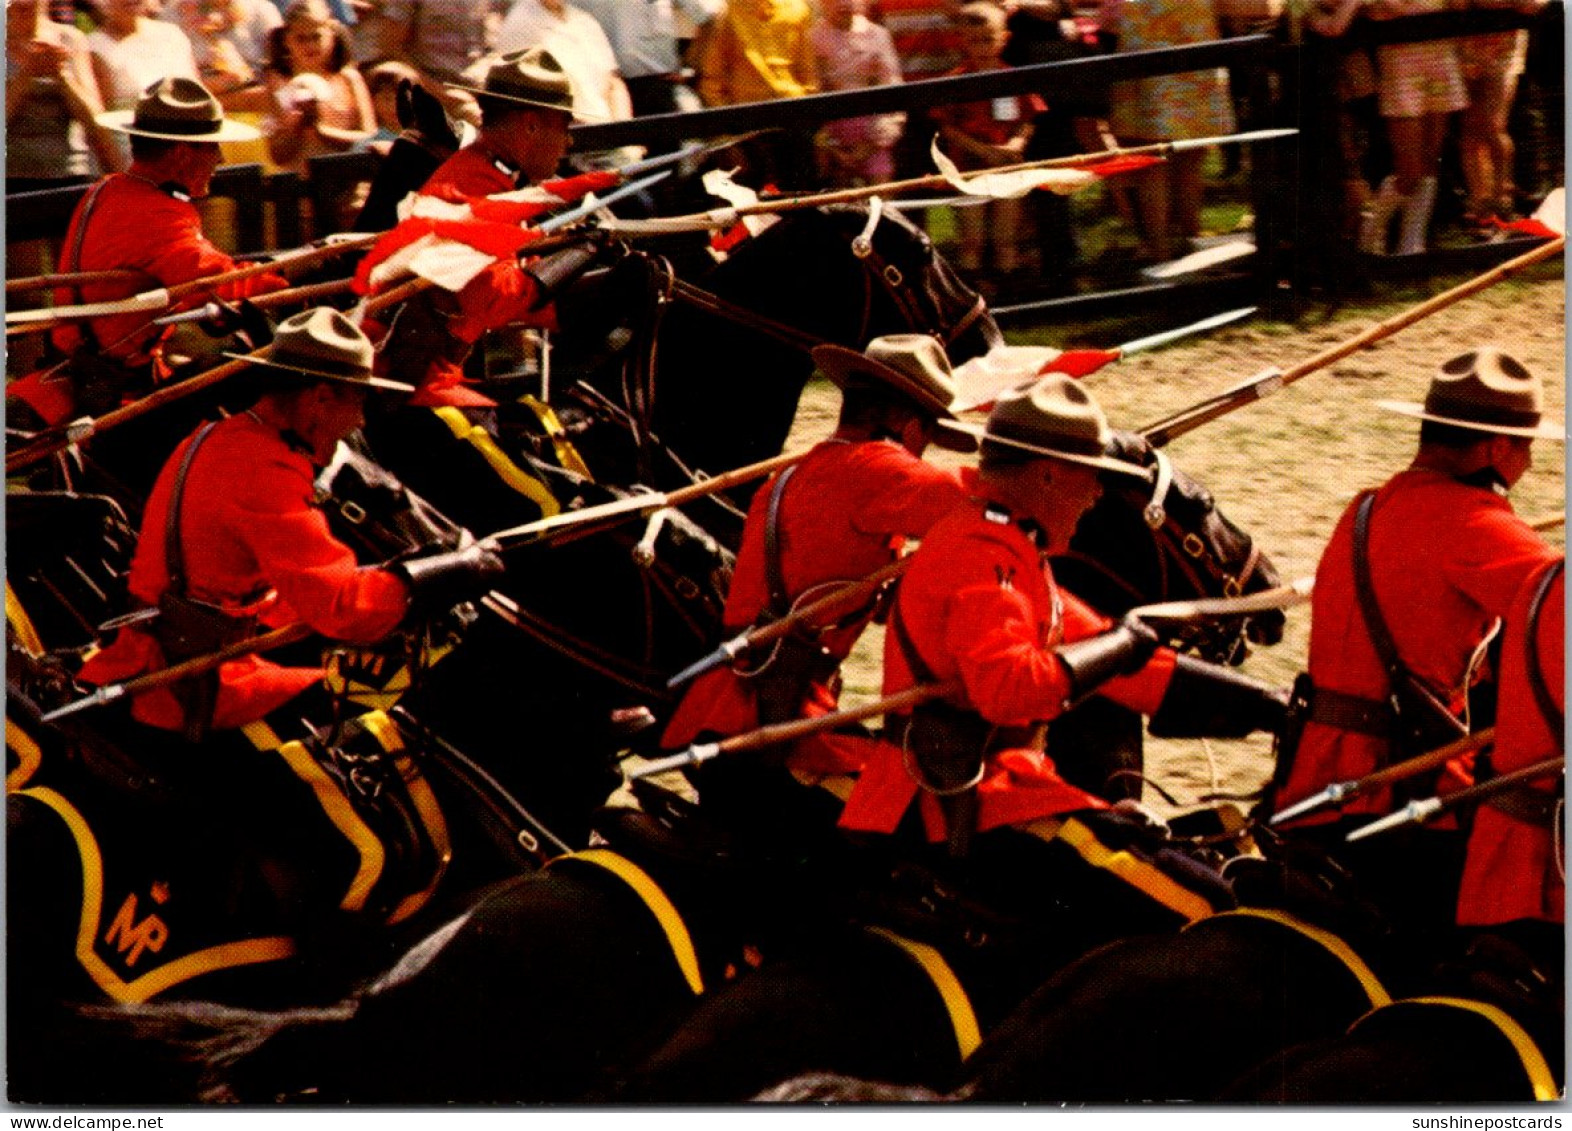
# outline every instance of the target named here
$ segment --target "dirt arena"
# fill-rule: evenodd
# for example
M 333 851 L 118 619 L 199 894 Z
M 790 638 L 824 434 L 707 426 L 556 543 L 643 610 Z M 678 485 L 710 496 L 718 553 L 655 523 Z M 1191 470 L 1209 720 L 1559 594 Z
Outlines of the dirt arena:
M 1565 294 L 1561 274 L 1547 270 L 1479 293 L 1266 399 L 1178 439 L 1169 449 L 1179 467 L 1206 482 L 1229 517 L 1256 536 L 1287 580 L 1313 574 L 1323 544 L 1354 492 L 1388 478 L 1412 457 L 1418 422 L 1376 409 L 1377 399 L 1420 400 L 1436 363 L 1473 345 L 1497 344 L 1544 376 L 1551 414 L 1563 412 L 1565 392 Z M 1300 327 L 1279 323 L 1250 323 L 1112 365 L 1088 379 L 1116 428 L 1139 428 L 1273 366 L 1284 368 L 1303 361 L 1406 309 L 1399 303 L 1346 308 L 1330 319 Z M 1254 739 L 1237 742 L 1148 742 L 1148 774 L 1186 808 L 1208 792 L 1248 794 L 1270 774 L 1270 743 Z M 1532 520 L 1564 511 L 1563 445 L 1541 441 L 1535 448 L 1535 466 L 1513 492 L 1514 507 Z M 1243 670 L 1284 686 L 1303 665 L 1308 641 L 1308 607 L 1290 611 L 1287 636 L 1280 645 L 1253 653 Z M 833 387 L 820 379 L 808 387 L 790 444 L 809 444 L 829 433 L 838 401 Z M 876 629 L 864 638 L 847 669 L 848 705 L 876 696 L 883 633 Z M 1006 333 L 1013 344 L 1065 344 L 1050 330 Z M 1145 800 L 1160 812 L 1171 808 L 1149 788 Z M 1558 527 L 1545 536 L 1561 546 L 1564 532 Z M 940 452 L 937 461 L 961 458 Z

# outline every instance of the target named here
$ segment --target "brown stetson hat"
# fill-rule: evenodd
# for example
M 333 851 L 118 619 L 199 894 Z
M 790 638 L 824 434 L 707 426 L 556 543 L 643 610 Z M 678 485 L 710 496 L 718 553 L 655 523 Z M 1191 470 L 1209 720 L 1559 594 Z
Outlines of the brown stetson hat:
M 1378 401 L 1377 406 L 1394 413 L 1488 433 L 1565 440 L 1564 422 L 1544 420 L 1542 381 L 1520 362 L 1496 348 L 1486 346 L 1461 354 L 1443 363 L 1431 382 L 1424 403 Z
M 1147 468 L 1107 455 L 1112 434 L 1104 413 L 1083 384 L 1062 374 L 1051 374 L 1000 394 L 985 425 L 941 420 L 942 428 L 964 432 L 981 440 L 985 456 L 989 445 L 1001 445 L 1015 450 L 1125 474 L 1144 480 L 1151 478 Z
M 487 69 L 482 86 L 448 83 L 449 87 L 487 98 L 564 112 L 582 118 L 584 113 L 576 98 L 572 80 L 557 58 L 547 49 L 538 46 L 505 54 L 495 59 Z
M 957 394 L 950 363 L 941 343 L 931 335 L 908 333 L 882 336 L 874 339 L 861 352 L 830 343 L 812 349 L 813 361 L 835 385 L 843 390 L 853 383 L 872 383 L 885 386 L 905 396 L 924 412 L 941 421 L 954 416 L 951 405 Z M 933 438 L 936 444 L 954 451 L 969 452 L 976 450 L 974 441 L 963 433 L 941 431 Z
M 260 131 L 250 125 L 225 119 L 219 102 L 200 82 L 189 78 L 172 76 L 163 78 L 148 86 L 139 97 L 135 109 L 104 112 L 95 116 L 95 122 L 100 126 L 126 134 L 163 140 L 198 142 L 233 142 L 254 140 L 260 137 Z
M 340 312 L 328 307 L 319 307 L 294 315 L 278 325 L 266 358 L 261 358 L 225 352 L 225 356 L 254 364 L 377 389 L 410 393 L 415 391 L 413 385 L 373 376 L 374 348 L 361 330 Z

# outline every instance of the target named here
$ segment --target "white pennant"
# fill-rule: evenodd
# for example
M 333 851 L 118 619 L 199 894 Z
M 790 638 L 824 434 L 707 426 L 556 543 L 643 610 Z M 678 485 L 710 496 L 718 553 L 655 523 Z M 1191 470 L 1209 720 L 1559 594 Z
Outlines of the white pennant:
M 1102 179 L 1097 174 L 1081 169 L 1066 168 L 1054 169 L 1028 169 L 998 173 L 981 172 L 965 174 L 939 148 L 936 134 L 930 148 L 937 170 L 956 191 L 970 195 L 997 199 L 1019 199 L 1034 189 L 1045 189 L 1063 195 L 1070 195 Z

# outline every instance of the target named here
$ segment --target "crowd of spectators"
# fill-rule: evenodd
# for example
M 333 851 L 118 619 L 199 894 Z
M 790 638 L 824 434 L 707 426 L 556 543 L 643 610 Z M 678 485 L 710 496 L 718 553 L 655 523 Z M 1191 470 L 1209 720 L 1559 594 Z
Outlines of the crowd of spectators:
M 598 121 L 868 87 L 968 72 L 1204 41 L 1239 29 L 1286 24 L 1336 45 L 1358 21 L 1384 20 L 1458 4 L 1448 0 L 7 0 L 7 191 L 12 192 L 126 166 L 124 143 L 92 125 L 96 112 L 132 106 L 138 92 L 166 74 L 200 77 L 231 112 L 251 116 L 265 137 L 252 151 L 225 156 L 300 172 L 312 156 L 386 144 L 396 130 L 395 93 L 402 80 L 420 81 L 465 116 L 464 96 L 447 84 L 470 84 L 496 54 L 541 45 L 573 76 L 584 120 Z M 1485 228 L 1517 207 L 1508 116 L 1524 60 L 1526 32 L 1338 51 L 1336 88 L 1320 93 L 1340 116 L 1348 238 L 1370 253 L 1422 250 L 1435 204 L 1443 140 L 1456 135 L 1468 223 Z M 811 131 L 783 131 L 752 140 L 736 151 L 753 183 L 786 189 L 875 183 L 930 168 L 926 152 L 933 137 L 964 169 L 1163 140 L 1228 133 L 1235 128 L 1239 89 L 1221 69 L 1130 80 L 1051 96 L 1026 95 L 840 120 Z M 1076 240 L 1064 200 L 1035 200 L 955 210 L 961 267 L 1003 278 L 1064 267 L 1076 254 Z M 1140 239 L 1133 263 L 1183 256 L 1200 232 L 1204 152 L 1193 151 L 1110 187 L 1109 198 Z M 1381 163 L 1372 173 L 1370 132 L 1356 112 L 1367 103 L 1379 106 Z M 632 156 L 628 150 L 573 156 L 581 167 L 609 167 Z M 1533 8 L 1546 0 L 1462 0 Z

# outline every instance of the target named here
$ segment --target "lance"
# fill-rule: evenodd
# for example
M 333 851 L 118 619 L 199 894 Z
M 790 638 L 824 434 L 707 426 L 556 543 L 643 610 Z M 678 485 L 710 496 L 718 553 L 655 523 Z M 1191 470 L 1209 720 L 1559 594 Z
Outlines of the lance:
M 1542 532 L 1565 525 L 1566 517 L 1564 513 L 1560 513 L 1539 518 L 1528 523 L 1531 529 Z
M 840 585 L 822 597 L 769 624 L 751 627 L 731 638 L 669 679 L 666 688 L 673 690 L 715 668 L 733 661 L 746 652 L 774 642 L 800 628 L 810 630 L 820 628 L 827 617 L 841 613 L 859 605 L 889 582 L 899 577 L 909 563 L 909 558 L 900 558 L 857 580 Z
M 668 492 L 646 491 L 607 503 L 564 512 L 490 534 L 479 541 L 494 549 L 502 549 L 505 542 L 514 546 L 547 539 L 588 524 L 615 522 L 651 512 L 678 506 L 769 474 L 798 461 L 808 452 L 804 449 L 783 454 L 720 474 L 697 483 Z
M 990 407 L 1003 389 L 1012 387 L 1028 376 L 1056 371 L 1054 366 L 1064 363 L 1068 368 L 1058 371 L 1080 376 L 1090 376 L 1105 364 L 1160 347 L 1193 335 L 1219 328 L 1253 315 L 1260 308 L 1249 306 L 1217 314 L 1186 325 L 1133 340 L 1108 350 L 1091 349 L 1054 351 L 1046 347 L 1026 346 L 1004 346 L 955 367 L 954 377 L 960 392 L 952 406 L 954 412 L 978 411 Z M 1095 369 L 1069 368 L 1072 356 L 1091 354 Z M 999 359 L 990 364 L 989 358 Z
M 129 422 L 163 406 L 214 385 L 243 370 L 253 361 L 266 361 L 271 349 L 266 347 L 240 358 L 226 362 L 188 378 L 156 390 L 137 400 L 106 413 L 98 418 L 83 418 L 42 434 L 6 455 L 6 473 L 11 473 Z M 366 313 L 375 313 L 412 293 L 400 287 L 366 303 Z
M 218 274 L 112 301 L 7 313 L 5 319 L 8 335 L 16 325 L 47 329 L 76 319 L 165 308 L 196 294 L 207 293 L 260 274 L 304 266 L 312 266 L 368 245 L 378 239 L 378 233 L 335 235 L 325 240 L 263 262 L 252 263 Z
M 296 642 L 312 634 L 312 629 L 303 622 L 296 622 L 255 637 L 240 641 L 212 653 L 200 656 L 117 683 L 102 685 L 85 697 L 42 715 L 43 721 L 53 721 L 77 712 L 106 705 L 129 695 L 134 696 L 210 671 L 229 661 Z
M 1478 751 L 1493 741 L 1495 728 L 1487 728 L 1461 737 L 1434 750 L 1381 769 L 1363 777 L 1332 783 L 1318 793 L 1297 802 L 1272 815 L 1267 823 L 1277 825 L 1331 807 L 1338 806 L 1384 785 L 1438 769 L 1453 759 Z
M 1394 316 L 1286 370 L 1269 369 L 1192 406 L 1142 428 L 1141 432 L 1153 446 L 1159 447 L 1209 422 L 1273 393 L 1359 350 L 1366 348 L 1435 313 L 1512 275 L 1562 252 L 1566 241 L 1562 236 Z
M 901 712 L 933 699 L 955 694 L 962 689 L 958 680 L 944 683 L 921 684 L 856 708 L 824 715 L 773 724 L 711 743 L 697 743 L 678 753 L 651 761 L 627 774 L 629 781 L 704 763 L 722 754 L 746 751 L 793 741 L 878 715 Z
M 1564 757 L 1559 756 L 1501 774 L 1486 781 L 1442 797 L 1432 797 L 1411 802 L 1403 808 L 1348 833 L 1345 839 L 1349 844 L 1405 825 L 1423 823 L 1440 814 L 1465 804 L 1481 801 L 1525 782 L 1561 773 L 1564 769 Z
M 309 306 L 318 304 L 323 300 L 351 291 L 354 280 L 346 278 L 299 286 L 270 293 L 245 300 L 258 309 L 266 310 L 297 303 Z M 218 318 L 225 313 L 225 308 L 215 301 L 207 303 L 200 307 L 154 319 L 153 326 L 175 325 Z
M 146 273 L 135 269 L 110 269 L 97 271 L 66 272 L 7 280 L 4 288 L 7 294 L 92 284 L 115 283 L 141 284 L 156 281 Z
M 1143 620 L 1179 621 L 1243 615 L 1298 606 L 1309 601 L 1314 587 L 1314 576 L 1306 576 L 1281 586 L 1235 597 L 1209 598 L 1159 603 L 1130 609 L 1126 616 Z

